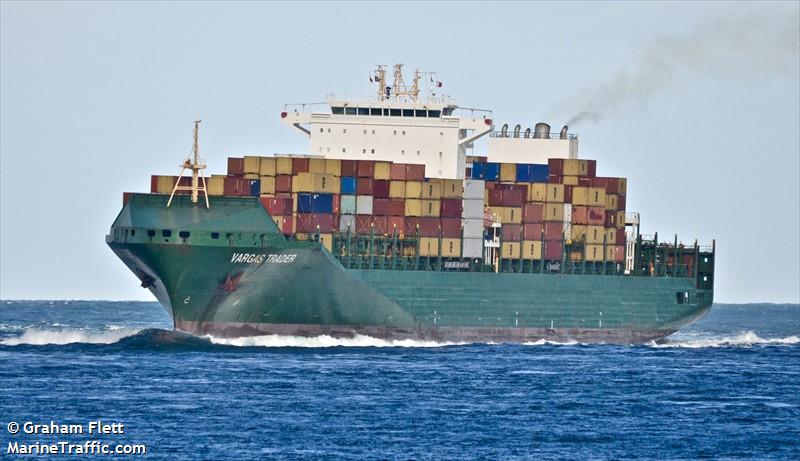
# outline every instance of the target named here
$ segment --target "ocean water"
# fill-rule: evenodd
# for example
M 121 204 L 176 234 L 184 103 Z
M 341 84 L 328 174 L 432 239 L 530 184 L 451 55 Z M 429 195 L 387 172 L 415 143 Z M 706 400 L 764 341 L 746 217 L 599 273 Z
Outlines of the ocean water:
M 226 340 L 192 337 L 172 332 L 169 316 L 156 303 L 83 301 L 1 301 L 0 320 L 0 459 L 23 458 L 7 454 L 10 445 L 62 442 L 78 445 L 94 439 L 109 445 L 140 444 L 146 446 L 148 459 L 462 460 L 469 459 L 800 459 L 800 305 L 718 305 L 702 320 L 658 345 L 626 346 L 534 343 L 529 345 L 393 343 L 360 336 L 352 339 L 276 337 Z M 9 433 L 9 424 L 77 424 L 86 431 L 95 420 L 124 424 L 124 434 L 39 434 Z

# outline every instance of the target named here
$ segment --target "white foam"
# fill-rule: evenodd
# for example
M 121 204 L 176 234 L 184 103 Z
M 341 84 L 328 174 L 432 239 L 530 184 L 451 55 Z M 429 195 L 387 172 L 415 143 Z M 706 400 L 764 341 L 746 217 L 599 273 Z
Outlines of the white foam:
M 571 345 L 576 345 L 581 344 L 575 341 L 560 342 L 545 340 L 546 339 L 542 339 L 532 342 L 526 342 L 522 345 L 529 346 L 554 345 L 570 346 Z
M 729 347 L 742 346 L 765 345 L 791 345 L 800 343 L 800 337 L 796 335 L 780 338 L 764 338 L 760 337 L 752 331 L 746 331 L 736 335 L 732 336 L 689 338 L 682 338 L 668 339 L 666 343 L 656 344 L 654 343 L 650 346 L 657 347 L 700 348 L 715 347 Z
M 214 344 L 245 347 L 296 347 L 317 348 L 340 347 L 395 347 L 428 348 L 467 344 L 465 343 L 441 342 L 416 340 L 386 340 L 363 335 L 356 335 L 351 338 L 337 338 L 325 335 L 310 337 L 273 335 L 256 336 L 233 338 L 219 338 L 212 336 L 205 336 Z
M 115 343 L 124 338 L 139 333 L 140 329 L 125 328 L 112 330 L 99 331 L 95 330 L 73 329 L 66 328 L 54 330 L 34 328 L 26 328 L 21 335 L 0 340 L 0 344 L 8 346 L 25 345 L 61 345 L 77 343 L 98 344 L 110 344 Z

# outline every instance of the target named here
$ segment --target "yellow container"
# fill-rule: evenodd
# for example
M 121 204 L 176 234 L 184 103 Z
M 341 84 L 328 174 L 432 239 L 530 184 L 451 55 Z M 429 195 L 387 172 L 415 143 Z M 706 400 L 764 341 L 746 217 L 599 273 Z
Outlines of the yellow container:
M 573 187 L 572 194 L 572 203 L 575 205 L 588 206 L 588 187 L 579 186 L 581 187 Z
M 571 241 L 578 242 L 584 242 L 586 238 L 587 229 L 587 225 L 578 225 L 572 224 L 570 227 L 570 235 L 569 237 Z
M 558 222 L 563 221 L 563 214 L 564 208 L 563 204 L 559 203 L 547 203 L 544 207 L 544 212 L 543 221 L 552 222 Z
M 578 262 L 583 260 L 583 252 L 581 251 L 573 251 L 569 253 L 569 260 L 574 262 Z
M 381 180 L 390 180 L 390 175 L 391 163 L 387 162 L 376 162 L 374 166 L 374 179 Z
M 439 239 L 434 237 L 435 238 L 428 237 L 420 238 L 420 256 L 427 257 L 435 256 L 439 256 Z
M 504 216 L 504 207 L 496 206 L 491 206 L 487 208 L 489 208 L 493 218 L 493 221 L 498 222 L 502 222 L 502 220 Z
M 313 192 L 324 193 L 340 193 L 340 180 L 336 176 L 329 174 L 312 174 L 313 180 L 314 188 Z
M 616 228 L 610 227 L 612 228 L 607 228 L 605 229 L 606 239 L 605 243 L 608 245 L 616 245 Z
M 546 196 L 545 201 L 549 203 L 564 203 L 564 185 L 560 184 L 546 184 Z
M 417 199 L 421 197 L 423 183 L 418 181 L 406 181 L 405 188 L 405 197 L 410 198 Z
M 289 157 L 278 157 L 274 160 L 276 160 L 276 174 L 285 174 L 292 175 L 292 159 Z
M 588 174 L 588 166 L 589 162 L 587 160 L 569 159 L 564 159 L 563 175 L 568 176 L 584 176 Z
M 157 192 L 159 193 L 170 194 L 174 188 L 176 180 L 171 176 L 157 176 Z
M 314 179 L 311 173 L 297 173 L 292 179 L 292 192 L 313 192 L 314 186 Z
M 405 198 L 406 182 L 404 181 L 390 181 L 389 198 Z
M 606 194 L 606 196 L 605 209 L 611 211 L 616 211 L 618 206 L 618 196 L 614 194 Z
M 435 199 L 437 200 L 441 198 L 441 191 L 442 187 L 441 180 L 437 179 L 430 179 L 422 183 L 422 187 L 421 196 L 424 199 Z
M 586 243 L 591 244 L 602 244 L 605 234 L 605 230 L 603 226 L 587 226 L 586 235 Z
M 439 200 L 421 200 L 421 216 L 428 217 L 440 217 L 440 204 Z
M 253 174 L 260 175 L 260 162 L 261 158 L 256 156 L 244 156 L 244 161 L 243 170 L 245 174 Z
M 463 180 L 444 179 L 442 182 L 442 198 L 463 198 Z
M 547 184 L 543 183 L 534 183 L 529 185 L 528 190 L 528 194 L 527 201 L 530 202 L 541 203 L 545 202 L 545 200 L 547 193 Z
M 501 207 L 502 211 L 501 222 L 504 224 L 518 224 L 522 222 L 522 208 L 518 207 Z
M 577 186 L 579 184 L 578 177 L 576 176 L 563 176 L 562 180 L 562 184 L 567 185 Z
M 625 178 L 619 178 L 618 187 L 618 193 L 621 194 L 626 194 L 627 190 L 627 179 Z
M 317 174 L 325 174 L 325 159 L 321 158 L 309 158 L 309 172 Z
M 258 179 L 261 177 L 257 174 L 259 173 L 245 173 L 243 176 L 244 179 L 248 179 L 250 180 L 254 179 Z
M 606 256 L 605 260 L 613 262 L 615 260 L 617 249 L 618 248 L 624 249 L 624 246 L 618 246 L 610 245 L 606 247 Z
M 320 234 L 319 239 L 320 237 L 320 243 L 329 251 L 327 252 L 332 252 L 332 245 L 333 241 L 332 234 Z
M 522 246 L 520 242 L 503 242 L 501 248 L 501 257 L 508 259 L 519 259 L 521 252 L 521 246 Z
M 224 176 L 214 175 L 206 179 L 206 185 L 208 189 L 208 194 L 212 196 L 219 196 L 224 195 Z
M 510 163 L 501 163 L 500 168 L 500 180 L 503 182 L 512 182 L 516 181 L 516 164 Z
M 331 174 L 340 178 L 341 174 L 341 161 L 338 159 L 325 159 L 325 174 Z
M 260 194 L 275 194 L 275 177 L 267 176 L 261 176 L 260 179 Z
M 618 211 L 616 214 L 616 220 L 615 225 L 616 223 L 616 228 L 620 229 L 624 229 L 625 227 L 625 212 L 623 211 Z
M 422 208 L 422 201 L 418 199 L 405 199 L 405 217 L 417 217 L 421 216 Z
M 596 187 L 589 187 L 587 194 L 587 206 L 605 206 L 606 202 L 606 192 L 604 188 Z
M 442 248 L 441 252 L 443 257 L 461 257 L 461 238 L 442 238 Z
M 585 260 L 590 262 L 594 262 L 603 261 L 604 255 L 603 249 L 603 245 L 591 244 L 585 246 Z
M 542 241 L 522 241 L 522 259 L 537 260 L 541 259 L 542 255 Z
M 259 176 L 276 176 L 276 163 L 275 158 L 266 157 L 262 157 L 260 163 Z

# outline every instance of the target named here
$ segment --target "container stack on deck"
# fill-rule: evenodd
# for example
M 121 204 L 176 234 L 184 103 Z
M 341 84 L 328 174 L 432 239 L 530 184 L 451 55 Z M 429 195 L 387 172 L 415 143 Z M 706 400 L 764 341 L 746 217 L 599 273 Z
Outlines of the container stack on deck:
M 335 235 L 364 235 L 418 240 L 417 248 L 421 257 L 482 258 L 485 238 L 492 238 L 495 229 L 500 228 L 500 257 L 509 260 L 526 260 L 606 262 L 623 262 L 625 254 L 625 224 L 626 178 L 597 177 L 595 160 L 550 159 L 547 165 L 531 164 L 491 163 L 480 157 L 468 158 L 466 180 L 425 178 L 424 165 L 372 161 L 339 160 L 308 157 L 248 157 L 229 158 L 227 175 L 213 175 L 206 180 L 209 196 L 257 196 L 283 234 L 301 239 L 318 239 L 331 251 Z M 171 193 L 178 178 L 173 176 L 152 176 L 151 193 Z M 190 178 L 183 177 L 181 185 L 190 185 Z

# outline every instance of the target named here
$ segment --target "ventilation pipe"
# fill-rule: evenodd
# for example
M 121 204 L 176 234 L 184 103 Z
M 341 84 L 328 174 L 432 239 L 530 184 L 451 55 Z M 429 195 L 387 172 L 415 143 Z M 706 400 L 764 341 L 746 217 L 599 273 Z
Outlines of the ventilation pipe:
M 561 130 L 560 133 L 560 139 L 567 139 L 568 130 L 568 126 L 566 125 L 564 125 Z
M 515 138 L 519 138 L 521 128 L 520 124 L 518 124 L 514 127 L 513 136 Z
M 524 138 L 530 138 L 531 132 L 531 128 L 526 128 L 525 132 L 524 133 Z
M 503 125 L 501 129 L 501 137 L 507 137 L 508 128 L 508 124 L 507 123 Z

